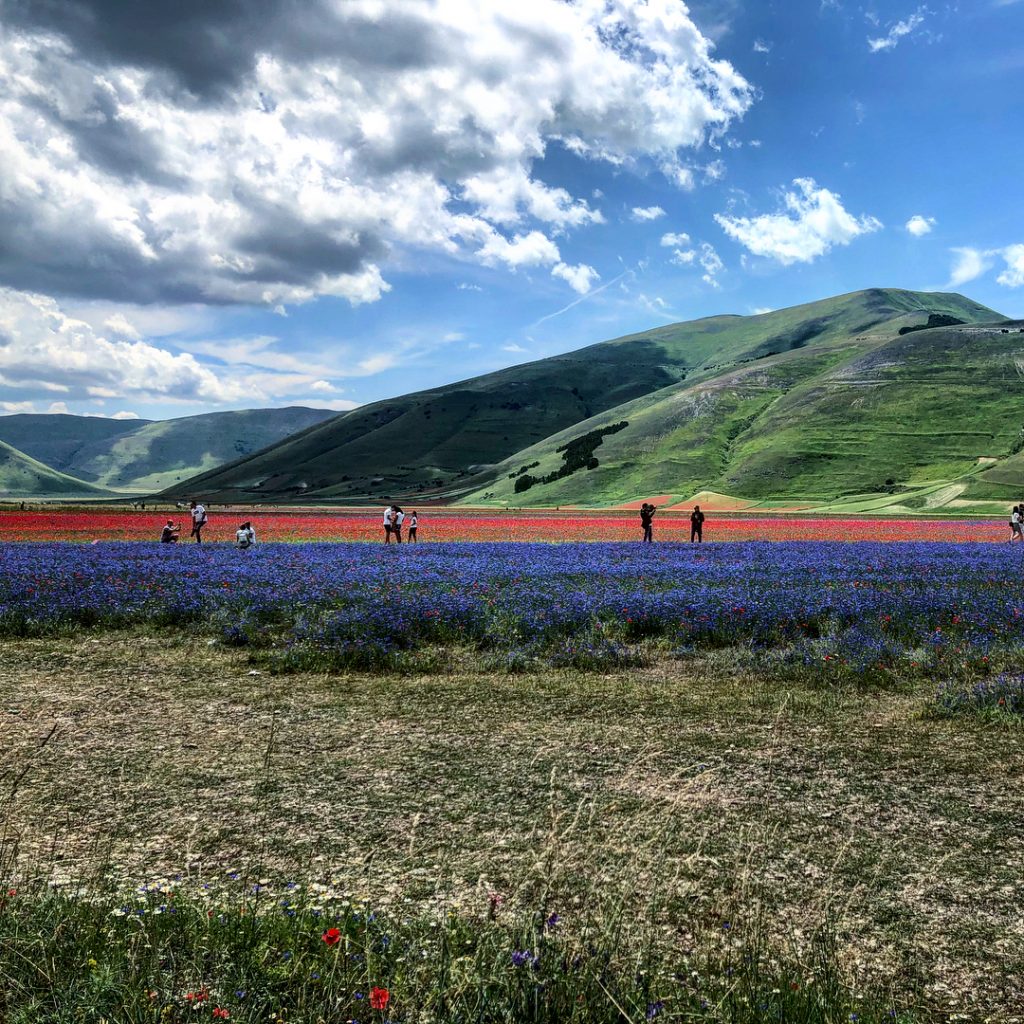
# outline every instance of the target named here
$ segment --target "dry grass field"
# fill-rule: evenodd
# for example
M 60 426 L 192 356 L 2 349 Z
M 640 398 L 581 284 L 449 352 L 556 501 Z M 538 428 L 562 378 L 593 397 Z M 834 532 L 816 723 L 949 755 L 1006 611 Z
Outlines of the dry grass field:
M 842 957 L 854 978 L 879 979 L 911 1000 L 925 1019 L 1024 1020 L 1024 787 L 1024 730 L 1010 725 L 932 715 L 933 689 L 831 689 L 759 679 L 726 652 L 606 674 L 550 670 L 534 675 L 482 675 L 470 661 L 435 675 L 271 675 L 253 668 L 246 654 L 186 634 L 110 634 L 0 642 L 0 778 L 22 776 L 16 795 L 2 810 L 8 846 L 17 840 L 19 872 L 69 880 L 102 868 L 134 883 L 165 874 L 211 879 L 254 870 L 273 878 L 327 878 L 377 904 L 473 906 L 495 891 L 510 898 L 541 868 L 551 872 L 567 905 L 597 885 L 668 886 L 691 915 L 757 916 L 774 936 L 797 940 L 827 917 L 837 925 Z

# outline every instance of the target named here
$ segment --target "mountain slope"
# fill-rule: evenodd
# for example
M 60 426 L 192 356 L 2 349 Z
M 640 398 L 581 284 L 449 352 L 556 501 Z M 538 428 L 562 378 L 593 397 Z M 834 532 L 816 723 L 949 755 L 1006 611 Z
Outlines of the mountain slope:
M 832 500 L 839 496 L 918 488 L 975 473 L 983 465 L 998 462 L 971 479 L 971 494 L 981 497 L 985 480 L 1024 483 L 1021 460 L 1008 458 L 1021 439 L 1020 411 L 1024 389 L 1018 360 L 1024 359 L 1024 340 L 1019 325 L 1002 321 L 917 331 L 901 336 L 860 336 L 816 350 L 782 353 L 693 384 L 689 381 L 618 408 L 516 454 L 480 483 L 465 499 L 530 504 L 618 503 L 641 495 L 674 494 L 683 498 L 705 488 L 742 497 Z M 625 419 L 629 426 L 603 438 L 593 453 L 598 466 L 516 492 L 523 475 L 542 480 L 564 465 L 559 449 L 582 432 L 599 431 Z
M 0 440 L 0 498 L 96 498 L 111 497 L 109 491 L 54 470 Z
M 213 499 L 344 500 L 422 495 L 454 496 L 507 476 L 504 465 L 531 447 L 607 411 L 607 417 L 620 418 L 615 410 L 663 391 L 709 380 L 740 367 L 800 355 L 831 358 L 834 351 L 858 337 L 863 347 L 894 336 L 901 326 L 925 323 L 930 313 L 944 313 L 964 320 L 993 319 L 999 315 L 959 295 L 871 289 L 752 317 L 725 315 L 661 327 L 443 387 L 373 404 L 342 415 L 271 448 L 169 489 L 169 496 L 199 491 Z
M 294 433 L 335 416 L 335 412 L 298 407 L 279 409 L 261 409 L 211 413 L 163 421 L 111 420 L 94 417 L 64 415 L 17 415 L 0 417 L 0 439 L 57 471 L 106 487 L 136 494 L 156 491 L 277 442 Z

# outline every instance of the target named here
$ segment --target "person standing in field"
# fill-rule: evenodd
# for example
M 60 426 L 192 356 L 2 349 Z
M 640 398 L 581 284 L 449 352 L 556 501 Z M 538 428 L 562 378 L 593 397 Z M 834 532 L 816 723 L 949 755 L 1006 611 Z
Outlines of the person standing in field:
M 702 543 L 702 532 L 705 515 L 701 510 L 699 505 L 696 505 L 690 517 L 691 529 L 690 543 L 696 542 Z
M 401 531 L 405 516 L 404 511 L 398 506 L 392 506 L 394 515 L 392 531 L 396 539 L 397 543 L 402 544 L 402 539 Z
M 391 536 L 394 522 L 394 506 L 389 506 L 385 508 L 383 518 L 384 536 L 384 543 L 389 544 L 391 540 Z
M 653 543 L 653 520 L 656 510 L 653 504 L 645 502 L 641 505 L 640 514 L 641 525 L 643 531 L 642 542 Z
M 207 521 L 207 513 L 204 505 L 193 500 L 190 504 L 190 512 L 192 520 L 192 527 L 190 536 L 195 538 L 197 544 L 202 544 L 202 530 Z
M 255 544 L 256 538 L 255 531 L 250 521 L 246 521 L 240 525 L 236 533 L 236 546 L 240 549 L 246 549 Z
M 416 511 L 411 511 L 409 518 L 409 522 L 408 543 L 417 543 L 418 516 Z
M 1010 535 L 1009 542 L 1012 543 L 1015 539 L 1024 542 L 1024 529 L 1022 529 L 1022 523 L 1021 510 L 1019 506 L 1014 506 L 1012 510 L 1010 521 Z

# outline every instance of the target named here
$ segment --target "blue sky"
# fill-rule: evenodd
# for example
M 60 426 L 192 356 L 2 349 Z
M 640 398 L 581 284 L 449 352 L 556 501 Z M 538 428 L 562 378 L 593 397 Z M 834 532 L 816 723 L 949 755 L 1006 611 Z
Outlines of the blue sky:
M 943 4 L 709 0 L 688 7 L 673 0 L 526 0 L 515 7 L 481 0 L 322 0 L 302 19 L 277 24 L 273 0 L 254 0 L 242 25 L 235 5 L 212 2 L 181 13 L 110 11 L 113 0 L 75 0 L 67 5 L 12 3 L 0 35 L 0 221 L 0 412 L 57 411 L 163 418 L 223 408 L 297 404 L 344 408 L 564 351 L 656 325 L 724 312 L 747 314 L 871 286 L 960 291 L 1010 316 L 1024 317 L 1023 94 L 1024 0 Z

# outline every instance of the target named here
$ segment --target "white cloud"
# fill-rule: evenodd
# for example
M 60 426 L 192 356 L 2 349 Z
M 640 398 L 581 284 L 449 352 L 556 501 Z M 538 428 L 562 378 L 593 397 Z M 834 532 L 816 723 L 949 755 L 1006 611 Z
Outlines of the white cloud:
M 715 219 L 727 234 L 756 255 L 772 258 L 784 265 L 811 261 L 827 252 L 835 245 L 845 245 L 858 236 L 879 230 L 882 222 L 871 216 L 855 217 L 845 210 L 838 195 L 816 185 L 813 179 L 801 178 L 794 181 L 795 191 L 785 192 L 784 203 L 787 211 L 750 217 L 736 217 L 717 214 Z
M 905 223 L 905 230 L 912 235 L 916 237 L 921 237 L 931 232 L 936 222 L 935 218 L 918 215 L 914 215 Z
M 472 283 L 464 282 L 459 282 L 456 286 L 457 290 L 466 291 L 481 292 L 484 290 L 480 286 Z
M 442 341 L 447 342 L 453 342 L 460 341 L 465 339 L 465 335 L 463 332 L 455 331 L 444 333 Z
M 669 262 L 682 266 L 687 266 L 691 265 L 696 261 L 697 255 L 696 251 L 692 249 L 686 250 L 676 249 L 674 251 Z
M 631 213 L 631 217 L 634 221 L 643 222 L 647 222 L 655 220 L 665 216 L 665 210 L 661 207 L 656 205 L 648 207 L 633 207 Z
M 690 242 L 690 236 L 684 232 L 673 233 L 669 232 L 662 235 L 660 241 L 660 245 L 664 247 L 675 247 L 685 245 Z
M 776 307 L 755 307 L 752 311 L 752 315 L 763 315 L 774 311 Z
M 511 353 L 526 353 L 528 350 L 515 343 L 508 343 L 508 344 L 501 346 L 502 350 Z
M 585 294 L 589 292 L 594 281 L 598 280 L 600 276 L 594 268 L 585 264 L 581 264 L 573 266 L 562 263 L 558 263 L 552 270 L 552 275 L 565 280 L 578 294 Z
M 230 379 L 219 377 L 189 354 L 176 354 L 143 341 L 126 340 L 101 334 L 84 321 L 67 316 L 54 299 L 0 287 L 0 375 L 6 387 L 30 387 L 41 378 L 51 391 L 54 385 L 81 397 L 112 394 L 218 403 L 253 397 L 245 381 L 232 374 Z
M 313 382 L 309 385 L 309 390 L 314 393 L 322 393 L 331 394 L 339 390 L 334 384 L 327 380 L 320 379 Z
M 698 261 L 704 272 L 702 280 L 715 287 L 719 287 L 717 280 L 717 275 L 725 266 L 713 246 L 706 242 L 702 242 Z
M 184 12 L 153 4 L 146 47 L 94 0 L 79 0 L 79 18 L 57 18 L 52 5 L 17 5 L 0 34 L 0 77 L 6 91 L 0 109 L 0 282 L 28 292 L 143 304 L 260 304 L 279 309 L 327 294 L 356 304 L 377 301 L 389 288 L 384 272 L 397 251 L 423 251 L 510 267 L 563 262 L 549 236 L 603 220 L 587 200 L 541 181 L 535 169 L 553 141 L 588 158 L 627 167 L 646 159 L 684 188 L 694 184 L 680 154 L 724 133 L 752 102 L 752 88 L 728 62 L 718 58 L 679 0 L 535 0 L 511 5 L 499 0 L 312 1 L 297 8 L 270 5 L 257 17 L 240 5 L 197 5 Z
M 881 37 L 868 39 L 868 47 L 872 53 L 890 50 L 894 48 L 902 38 L 910 34 L 924 22 L 926 8 L 920 7 L 917 11 L 905 19 L 893 24 L 886 35 Z
M 477 250 L 477 255 L 487 264 L 503 263 L 512 268 L 551 264 L 558 262 L 560 258 L 558 247 L 541 231 L 535 230 L 525 234 L 516 234 L 511 241 L 495 231 L 488 232 L 485 243 Z
M 755 39 L 753 46 L 753 50 L 755 53 L 766 54 L 770 52 L 772 48 L 771 44 L 760 39 Z
M 1001 254 L 1008 267 L 996 277 L 997 282 L 1002 285 L 1014 288 L 1024 286 L 1024 244 L 1015 244 L 1002 249 Z
M 969 247 L 960 247 L 950 250 L 956 257 L 947 287 L 956 287 L 975 279 L 988 271 L 992 267 L 991 252 Z

